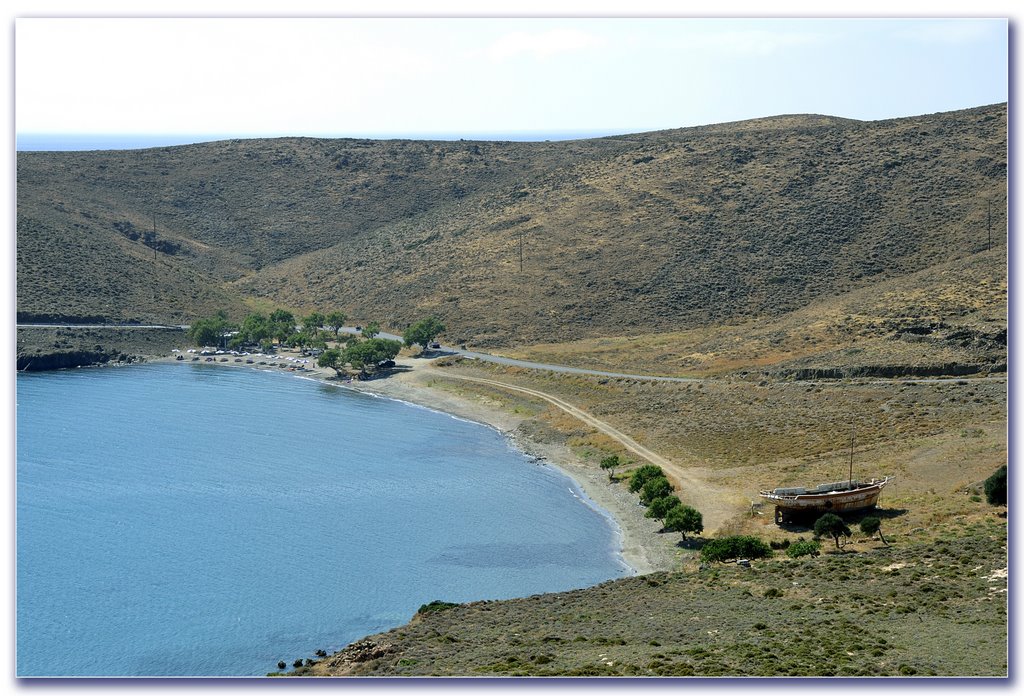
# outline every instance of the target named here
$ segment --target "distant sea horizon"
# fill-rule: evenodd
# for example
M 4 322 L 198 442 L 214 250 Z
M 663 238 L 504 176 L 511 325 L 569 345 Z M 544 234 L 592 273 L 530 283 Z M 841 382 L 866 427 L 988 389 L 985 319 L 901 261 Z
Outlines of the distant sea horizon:
M 505 131 L 462 133 L 425 132 L 421 133 L 371 133 L 303 135 L 299 134 L 79 134 L 19 133 L 16 138 L 16 150 L 20 152 L 41 151 L 73 151 L 141 149 L 240 139 L 244 140 L 295 137 L 305 137 L 319 139 L 364 139 L 385 140 L 490 141 L 535 142 L 573 140 L 624 135 L 651 129 L 604 129 L 600 130 L 557 131 Z

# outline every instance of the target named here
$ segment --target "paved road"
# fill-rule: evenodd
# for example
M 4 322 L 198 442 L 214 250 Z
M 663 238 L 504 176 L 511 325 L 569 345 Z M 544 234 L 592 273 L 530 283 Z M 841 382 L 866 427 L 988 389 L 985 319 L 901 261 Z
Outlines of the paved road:
M 510 358 L 474 351 L 464 350 L 456 347 L 441 345 L 440 349 L 433 349 L 437 355 L 457 355 L 467 358 L 505 365 L 563 373 L 588 375 L 605 377 L 655 381 L 680 382 L 686 383 L 704 381 L 699 378 L 669 377 L 610 372 L 583 368 L 534 362 Z M 382 332 L 378 337 L 398 340 L 403 337 Z M 355 327 L 344 327 L 339 331 L 352 334 L 358 333 Z
M 438 355 L 458 355 L 466 358 L 499 364 L 561 373 L 638 380 L 684 383 L 704 382 L 709 378 L 672 377 L 613 372 L 520 360 L 474 351 L 464 350 L 456 347 L 443 345 L 434 351 Z M 189 325 L 91 324 L 17 324 L 18 328 L 35 327 L 58 328 L 180 329 L 188 329 Z M 1005 380 L 1005 376 L 994 377 L 906 378 L 874 381 L 873 383 L 911 382 L 916 383 L 927 383 L 960 381 Z M 340 329 L 341 333 L 359 334 L 361 327 L 348 326 Z M 381 331 L 378 337 L 401 341 L 403 337 Z M 807 380 L 809 384 L 820 380 Z

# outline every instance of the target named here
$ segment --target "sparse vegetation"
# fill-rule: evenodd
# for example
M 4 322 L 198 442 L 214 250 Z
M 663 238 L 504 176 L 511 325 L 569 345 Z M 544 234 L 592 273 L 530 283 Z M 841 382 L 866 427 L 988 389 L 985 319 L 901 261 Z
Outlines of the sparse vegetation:
M 594 588 L 508 600 L 473 602 L 419 617 L 409 624 L 369 638 L 313 666 L 311 674 L 347 674 L 355 676 L 480 675 L 566 676 L 573 673 L 618 676 L 899 676 L 912 670 L 919 675 L 962 676 L 1006 676 L 1006 579 L 994 580 L 1006 566 L 1006 526 L 993 521 L 966 529 L 944 525 L 935 530 L 944 540 L 915 542 L 861 554 L 828 555 L 820 558 L 766 559 L 746 569 L 729 563 L 698 571 L 695 567 L 604 583 Z M 459 643 L 445 643 L 437 637 L 458 635 Z M 348 659 L 368 654 L 374 656 L 361 662 Z M 964 559 L 977 572 L 964 572 Z M 904 572 L 895 576 L 891 566 L 900 566 Z

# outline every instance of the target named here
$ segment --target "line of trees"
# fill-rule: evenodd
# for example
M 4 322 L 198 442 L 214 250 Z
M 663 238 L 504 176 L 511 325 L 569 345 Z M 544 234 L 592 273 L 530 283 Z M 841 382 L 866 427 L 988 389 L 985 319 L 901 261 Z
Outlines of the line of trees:
M 629 492 L 639 493 L 641 503 L 648 507 L 646 516 L 661 520 L 665 531 L 679 532 L 685 542 L 688 534 L 700 534 L 703 530 L 703 521 L 701 513 L 691 506 L 684 505 L 674 493 L 674 489 L 661 468 L 651 463 L 639 467 L 632 472 L 629 482 Z M 614 470 L 620 464 L 616 454 L 613 462 L 607 457 L 601 464 L 602 468 Z

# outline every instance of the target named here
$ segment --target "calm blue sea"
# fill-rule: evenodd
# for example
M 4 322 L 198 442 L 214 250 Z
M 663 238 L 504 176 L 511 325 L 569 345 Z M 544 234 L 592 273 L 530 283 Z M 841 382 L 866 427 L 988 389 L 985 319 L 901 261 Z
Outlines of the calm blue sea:
M 353 392 L 290 375 L 204 365 L 177 364 L 98 368 L 17 375 L 17 675 L 262 675 L 319 649 L 334 651 L 363 636 L 405 623 L 423 602 L 506 598 L 587 586 L 630 573 L 617 554 L 618 538 L 608 517 L 589 503 L 571 479 L 514 451 L 496 431 L 423 408 Z

